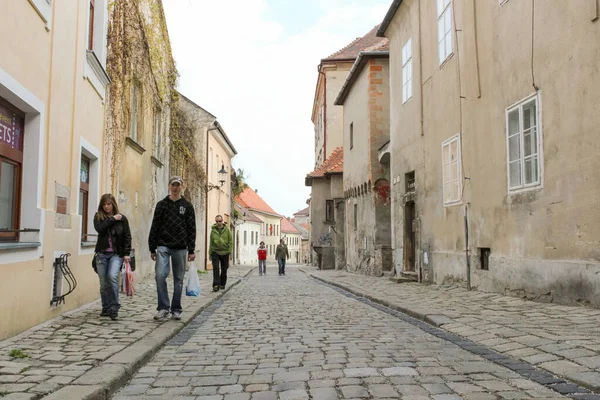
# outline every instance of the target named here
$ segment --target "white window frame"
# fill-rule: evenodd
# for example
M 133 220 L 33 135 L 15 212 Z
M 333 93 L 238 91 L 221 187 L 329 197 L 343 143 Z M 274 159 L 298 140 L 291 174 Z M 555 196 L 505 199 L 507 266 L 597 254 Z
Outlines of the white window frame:
M 409 38 L 406 42 L 402 48 L 402 100 L 403 104 L 412 98 L 412 82 L 413 78 L 412 69 L 412 38 Z
M 140 140 L 139 129 L 140 98 L 141 94 L 141 83 L 137 79 L 133 79 L 132 82 L 131 108 L 130 125 L 131 123 L 130 129 L 129 136 L 135 143 L 141 144 Z
M 29 2 L 33 7 L 38 14 L 46 24 L 46 29 L 48 30 L 50 29 L 52 14 L 52 0 L 29 0 Z
M 46 116 L 46 105 L 31 92 L 0 67 L 0 96 L 25 113 L 25 119 L 21 189 L 20 228 L 39 229 L 39 232 L 24 232 L 20 234 L 19 243 L 38 243 L 42 245 L 26 248 L 16 248 L 9 251 L 0 251 L 0 265 L 36 260 L 42 256 L 44 232 L 45 211 L 42 205 L 46 148 L 45 141 L 46 128 L 45 124 Z
M 525 98 L 507 108 L 505 113 L 506 137 L 506 143 L 507 183 L 508 193 L 513 194 L 531 190 L 543 188 L 543 136 L 541 122 L 542 121 L 541 94 L 537 93 Z M 524 157 L 523 122 L 523 106 L 533 102 L 535 102 L 536 111 L 535 113 L 536 123 L 535 128 L 537 135 L 536 146 L 537 153 Z M 520 185 L 511 186 L 510 163 L 510 139 L 519 134 L 519 147 Z M 530 159 L 535 157 L 537 154 L 537 181 L 529 183 L 525 183 L 525 158 Z M 510 135 L 509 116 L 514 110 L 519 110 L 519 133 Z
M 81 155 L 85 156 L 90 160 L 88 202 L 87 219 L 88 225 L 85 232 L 94 234 L 95 230 L 93 221 L 100 197 L 101 163 L 101 153 L 99 149 L 92 145 L 89 141 L 80 136 L 80 151 L 79 162 L 77 172 L 76 210 L 79 210 L 79 199 L 80 183 L 79 175 L 81 167 Z M 93 254 L 94 248 L 82 249 L 81 244 L 79 254 Z M 84 218 L 80 218 L 78 233 L 82 231 L 81 226 Z M 88 242 L 96 241 L 96 237 L 92 235 L 91 240 L 88 237 Z
M 442 143 L 442 190 L 444 206 L 453 206 L 462 203 L 462 160 L 460 134 L 456 134 Z M 446 188 L 447 184 L 451 189 L 453 182 L 457 182 L 457 192 L 456 197 L 451 197 L 447 200 L 446 192 L 447 192 Z M 452 155 L 451 151 L 453 143 L 456 143 L 457 154 L 455 160 L 450 159 Z M 456 179 L 452 179 L 452 164 L 456 163 L 457 173 Z M 447 159 L 444 155 L 447 150 L 449 153 Z
M 437 0 L 437 19 L 438 41 L 438 48 L 439 64 L 442 65 L 453 53 L 453 8 L 452 4 L 453 0 Z
M 85 49 L 86 61 L 84 68 L 84 77 L 92 86 L 103 101 L 106 95 L 106 86 L 111 82 L 106 72 L 107 42 L 108 16 L 108 0 L 95 0 L 93 33 L 94 38 L 92 51 L 88 49 L 89 37 L 89 5 L 86 10 L 86 39 L 83 45 Z M 86 0 L 87 5 L 90 0 Z

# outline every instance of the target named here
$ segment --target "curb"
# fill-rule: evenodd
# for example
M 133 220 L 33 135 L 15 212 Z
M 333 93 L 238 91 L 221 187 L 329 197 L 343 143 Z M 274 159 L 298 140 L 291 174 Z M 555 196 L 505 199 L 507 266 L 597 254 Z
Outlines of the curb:
M 72 383 L 63 387 L 57 391 L 42 398 L 46 400 L 107 400 L 118 390 L 130 381 L 133 376 L 173 337 L 191 322 L 203 311 L 222 297 L 254 271 L 255 267 L 250 270 L 230 284 L 224 291 L 219 291 L 217 295 L 208 302 L 197 306 L 193 305 L 188 308 L 181 321 L 164 323 L 141 339 L 112 356 L 97 366 L 89 370 Z
M 386 307 L 392 310 L 400 312 L 422 321 L 442 330 L 448 332 L 442 326 L 454 321 L 445 315 L 441 314 L 429 314 L 422 310 L 403 307 L 361 292 L 343 285 L 326 279 L 322 277 L 315 276 L 312 272 L 300 268 L 300 271 L 314 279 L 329 285 L 337 287 L 346 291 L 356 296 L 364 298 L 372 302 Z M 590 395 L 595 397 L 589 397 L 596 399 L 597 394 L 600 393 L 600 386 L 590 384 L 589 382 L 579 379 L 575 376 L 569 375 L 558 375 L 551 371 L 541 368 L 541 370 L 553 374 L 582 386 L 583 387 L 593 392 Z M 538 366 L 524 362 L 535 368 L 540 368 Z M 584 399 L 589 398 L 583 395 L 578 397 Z

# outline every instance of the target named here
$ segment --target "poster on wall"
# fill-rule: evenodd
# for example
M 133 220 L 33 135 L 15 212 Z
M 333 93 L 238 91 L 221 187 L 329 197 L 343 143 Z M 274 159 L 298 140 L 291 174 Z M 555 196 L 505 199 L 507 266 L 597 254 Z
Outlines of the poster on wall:
M 0 104 L 0 145 L 6 146 L 11 149 L 21 152 L 23 151 L 23 143 L 24 119 L 12 111 L 1 103 Z

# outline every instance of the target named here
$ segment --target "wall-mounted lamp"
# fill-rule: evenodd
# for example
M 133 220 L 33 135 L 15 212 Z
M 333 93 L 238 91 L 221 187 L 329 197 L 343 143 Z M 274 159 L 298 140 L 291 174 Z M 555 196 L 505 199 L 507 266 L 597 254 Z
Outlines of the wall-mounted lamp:
M 207 192 L 213 189 L 218 189 L 224 185 L 226 181 L 227 172 L 224 167 L 223 163 L 221 168 L 218 172 L 220 185 L 214 185 L 210 183 L 207 184 L 206 188 Z

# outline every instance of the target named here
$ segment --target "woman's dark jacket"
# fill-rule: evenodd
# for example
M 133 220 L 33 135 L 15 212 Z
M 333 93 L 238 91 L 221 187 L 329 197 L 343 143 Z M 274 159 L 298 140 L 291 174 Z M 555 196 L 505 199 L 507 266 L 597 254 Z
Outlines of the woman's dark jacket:
M 119 221 L 111 216 L 103 220 L 100 220 L 97 213 L 94 218 L 94 225 L 95 229 L 98 233 L 98 237 L 95 249 L 95 252 L 103 251 L 109 247 L 109 233 L 112 237 L 112 244 L 114 252 L 121 257 L 130 256 L 132 239 L 131 236 L 129 224 L 127 219 L 123 214 L 123 218 Z

